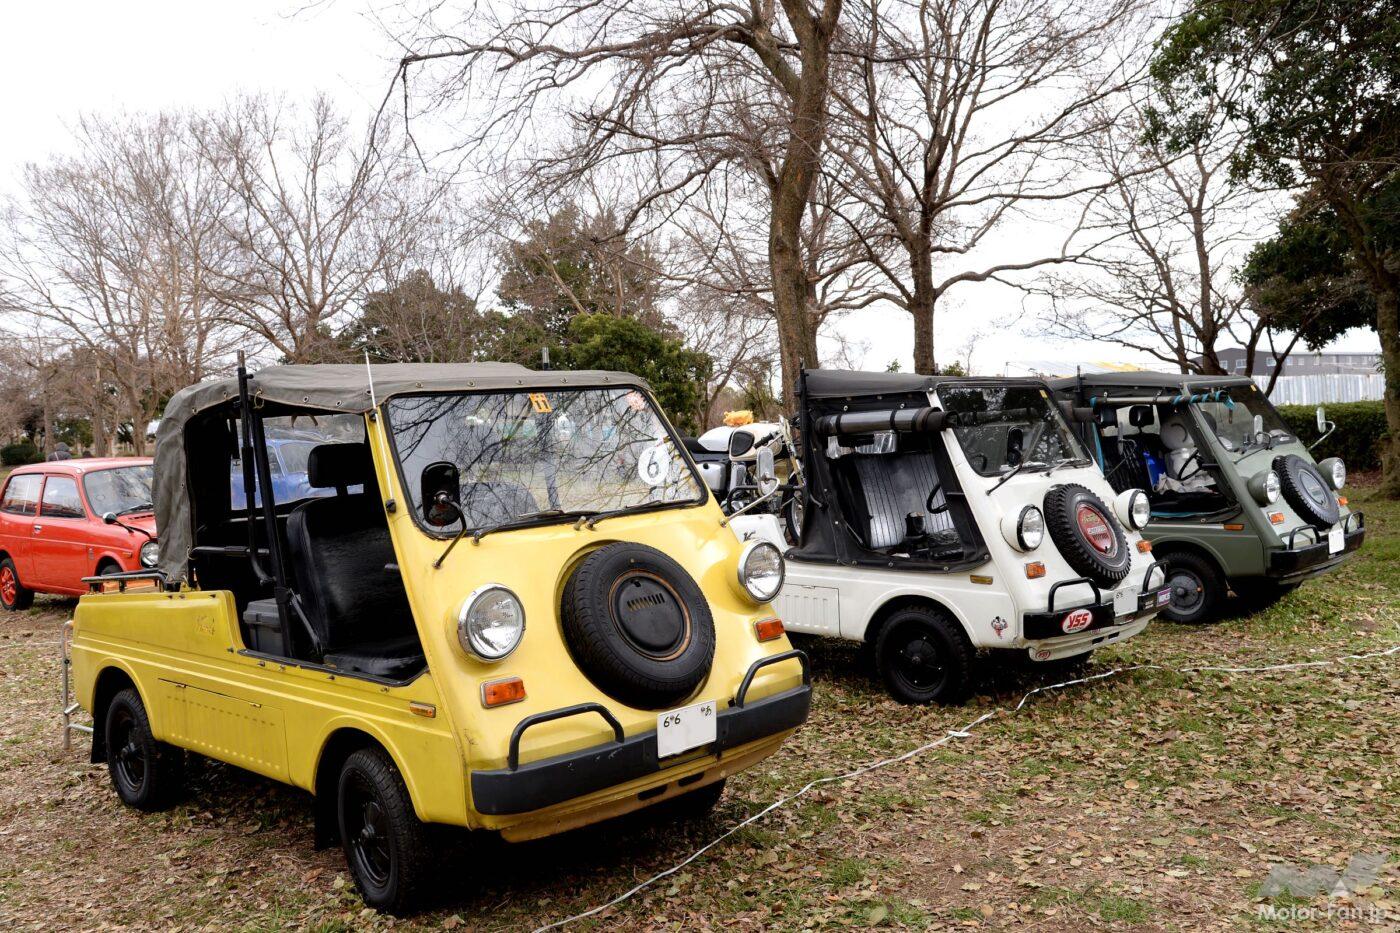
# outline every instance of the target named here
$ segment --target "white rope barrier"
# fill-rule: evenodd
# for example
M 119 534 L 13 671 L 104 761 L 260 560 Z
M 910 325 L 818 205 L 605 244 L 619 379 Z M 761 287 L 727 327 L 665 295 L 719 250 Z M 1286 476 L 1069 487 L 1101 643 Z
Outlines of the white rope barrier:
M 1344 655 L 1324 660 L 1253 666 L 1204 666 L 1173 668 L 1158 664 L 1134 665 L 1035 688 L 1027 692 L 1014 707 L 991 710 L 971 721 L 961 729 L 951 730 L 938 738 L 893 757 L 882 759 L 840 774 L 812 780 L 793 792 L 774 801 L 722 833 L 670 867 L 642 881 L 615 897 L 590 909 L 537 928 L 533 933 L 544 933 L 599 914 L 633 897 L 647 888 L 685 868 L 738 832 L 822 785 L 852 780 L 874 771 L 911 759 L 954 740 L 971 738 L 973 729 L 1001 714 L 1013 715 L 1021 711 L 1032 698 L 1039 694 L 1114 677 L 1133 672 L 1150 670 L 1181 674 L 1216 673 L 1232 674 L 1263 673 L 1342 665 L 1351 662 L 1400 654 L 1400 644 L 1386 650 L 1369 653 Z

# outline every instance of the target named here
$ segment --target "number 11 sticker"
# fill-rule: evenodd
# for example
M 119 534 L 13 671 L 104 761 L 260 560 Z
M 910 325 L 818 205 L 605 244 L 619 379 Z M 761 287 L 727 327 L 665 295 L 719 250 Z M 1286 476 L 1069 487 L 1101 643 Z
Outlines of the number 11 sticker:
M 544 393 L 530 393 L 529 398 L 534 411 L 538 413 L 552 413 L 552 407 L 547 397 Z

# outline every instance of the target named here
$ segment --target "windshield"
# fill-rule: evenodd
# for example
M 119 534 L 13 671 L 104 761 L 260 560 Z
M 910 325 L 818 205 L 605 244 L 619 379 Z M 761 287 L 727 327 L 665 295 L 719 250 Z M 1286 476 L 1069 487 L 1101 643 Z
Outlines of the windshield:
M 419 518 L 426 517 L 420 480 L 425 466 L 452 464 L 460 477 L 460 501 L 467 529 L 480 529 L 550 511 L 594 513 L 702 500 L 701 486 L 674 443 L 664 421 L 644 394 L 633 388 L 516 393 L 413 396 L 388 401 L 389 426 L 412 505 Z M 459 520 L 433 526 L 449 534 L 464 527 Z
M 1240 385 L 1217 391 L 1218 400 L 1194 403 L 1197 408 L 1226 451 L 1242 454 L 1296 440 L 1274 407 L 1256 386 Z M 1267 437 L 1256 437 L 1255 416 L 1261 419 L 1260 429 Z
M 962 423 L 951 428 L 972 468 L 982 476 L 997 476 L 1017 467 L 1029 470 L 1050 467 L 1072 460 L 1087 459 L 1084 450 L 1063 420 L 1044 389 L 1032 385 L 942 384 L 937 390 L 938 400 L 945 411 L 959 416 Z
M 88 501 L 94 513 L 100 516 L 110 512 L 118 514 L 152 510 L 153 466 L 146 464 L 99 471 L 85 474 L 83 481 Z

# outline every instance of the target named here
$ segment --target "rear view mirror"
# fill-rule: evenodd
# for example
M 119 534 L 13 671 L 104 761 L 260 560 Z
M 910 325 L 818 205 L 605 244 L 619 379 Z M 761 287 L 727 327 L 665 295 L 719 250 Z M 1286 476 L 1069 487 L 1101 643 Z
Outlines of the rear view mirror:
M 755 480 L 761 494 L 766 496 L 775 491 L 778 485 L 778 479 L 776 473 L 774 453 L 771 447 L 765 446 L 757 450 L 755 466 Z
M 110 511 L 102 514 L 102 520 L 104 524 L 111 525 L 116 525 L 118 521 L 116 514 Z
M 460 475 L 455 463 L 440 461 L 425 466 L 420 477 L 420 501 L 426 523 L 434 527 L 443 527 L 454 523 L 463 517 L 460 506 Z
M 1327 431 L 1328 424 L 1324 407 L 1319 405 L 1316 409 L 1315 413 L 1317 429 L 1320 433 Z

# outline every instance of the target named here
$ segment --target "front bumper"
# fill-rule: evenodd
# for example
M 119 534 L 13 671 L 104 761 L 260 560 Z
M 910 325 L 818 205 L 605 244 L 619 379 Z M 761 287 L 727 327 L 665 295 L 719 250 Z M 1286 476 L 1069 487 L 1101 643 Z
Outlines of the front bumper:
M 655 730 L 624 738 L 620 724 L 601 704 L 589 703 L 527 717 L 517 725 L 512 736 L 507 768 L 472 772 L 471 786 L 474 809 L 484 815 L 512 815 L 535 811 L 603 789 L 655 774 L 670 766 L 659 759 Z M 807 719 L 811 701 L 810 665 L 804 652 L 793 650 L 758 660 L 749 669 L 729 707 L 716 715 L 716 742 L 704 749 L 712 756 L 797 727 Z M 614 742 L 519 765 L 519 743 L 526 729 L 544 722 L 590 713 L 600 715 L 614 728 Z M 803 685 L 760 699 L 747 702 L 746 694 L 758 669 L 793 658 L 802 664 Z
M 1347 515 L 1342 525 L 1344 542 L 1342 550 L 1336 553 L 1331 552 L 1327 540 L 1309 526 L 1296 529 L 1286 538 L 1284 547 L 1269 550 L 1266 576 L 1285 582 L 1296 581 L 1324 573 L 1341 563 L 1347 556 L 1361 547 L 1364 542 L 1365 532 L 1364 513 L 1352 512 Z M 1312 531 L 1313 543 L 1300 547 L 1296 546 L 1297 534 L 1302 531 Z
M 1087 578 L 1063 581 L 1052 587 L 1047 611 L 1023 614 L 1022 622 L 1023 637 L 1027 642 L 1067 638 L 1102 629 L 1122 626 L 1155 614 L 1170 603 L 1170 589 L 1163 578 L 1163 586 L 1149 590 L 1148 584 L 1156 568 L 1163 565 L 1160 561 L 1152 564 L 1144 575 L 1142 587 L 1136 598 L 1136 607 L 1129 613 L 1117 615 L 1113 599 L 1105 601 L 1097 584 Z M 1096 601 L 1092 604 L 1057 610 L 1055 604 L 1056 593 L 1062 588 L 1083 584 L 1093 590 Z M 1064 626 L 1069 617 L 1082 609 L 1088 611 L 1091 617 L 1089 624 L 1066 630 Z

